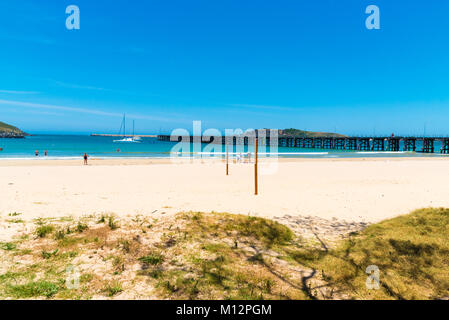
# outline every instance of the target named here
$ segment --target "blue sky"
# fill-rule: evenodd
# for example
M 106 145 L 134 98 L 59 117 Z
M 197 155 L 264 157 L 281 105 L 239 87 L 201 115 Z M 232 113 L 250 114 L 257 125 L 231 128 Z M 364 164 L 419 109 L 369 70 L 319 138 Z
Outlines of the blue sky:
M 422 134 L 426 126 L 426 134 L 449 134 L 449 1 L 361 0 L 278 1 L 226 0 L 155 1 L 149 0 L 69 0 L 2 0 L 0 4 L 0 119 L 34 133 L 65 132 L 71 133 L 118 132 L 122 113 L 128 113 L 129 124 L 134 118 L 138 134 L 165 132 L 175 128 L 191 128 L 193 120 L 202 120 L 204 128 L 297 128 L 320 131 L 335 131 L 348 134 Z M 365 29 L 365 9 L 370 3 L 379 6 L 381 14 L 381 30 Z M 72 4 L 79 6 L 81 13 L 81 29 L 68 31 L 65 27 L 65 8 Z

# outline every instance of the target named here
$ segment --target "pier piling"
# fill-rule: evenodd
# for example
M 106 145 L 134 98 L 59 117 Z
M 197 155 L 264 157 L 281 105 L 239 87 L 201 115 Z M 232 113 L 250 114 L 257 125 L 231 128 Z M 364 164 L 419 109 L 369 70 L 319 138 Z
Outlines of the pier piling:
M 443 142 L 442 147 L 440 151 L 443 154 L 449 154 L 449 138 L 445 139 L 443 139 Z
M 435 141 L 442 141 L 442 146 L 440 152 L 444 154 L 449 154 L 449 137 L 415 137 L 411 136 L 365 137 L 359 137 L 355 136 L 345 137 L 326 136 L 320 137 L 302 137 L 282 136 L 277 138 L 277 145 L 281 147 L 302 148 L 312 148 L 369 151 L 389 151 L 396 152 L 400 151 L 401 142 L 403 142 L 403 151 L 416 151 L 418 141 L 422 142 L 422 148 L 420 151 L 424 153 L 435 153 Z M 158 135 L 157 140 L 164 141 L 179 142 L 184 141 L 210 143 L 222 144 L 227 146 L 242 145 L 246 146 L 250 144 L 248 137 L 240 136 L 218 137 L 188 137 L 164 135 Z M 258 140 L 258 143 L 264 145 L 271 145 L 271 140 L 273 137 L 268 136 L 266 141 Z
M 256 136 L 255 141 L 255 195 L 258 195 L 258 139 Z
M 423 143 L 422 152 L 425 153 L 434 153 L 434 143 L 435 139 L 433 138 L 423 138 Z

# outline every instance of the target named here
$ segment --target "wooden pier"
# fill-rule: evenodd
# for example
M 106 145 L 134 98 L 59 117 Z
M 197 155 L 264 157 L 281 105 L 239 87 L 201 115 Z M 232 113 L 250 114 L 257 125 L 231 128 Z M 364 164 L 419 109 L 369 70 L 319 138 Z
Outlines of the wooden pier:
M 416 151 L 416 138 L 404 138 L 404 151 Z
M 317 149 L 372 151 L 386 151 L 395 152 L 404 151 L 428 153 L 432 153 L 439 152 L 443 154 L 449 154 L 449 137 L 433 137 L 393 136 L 359 137 L 335 137 L 331 136 L 327 137 L 308 137 L 278 136 L 277 146 L 283 147 Z M 180 141 L 210 143 L 236 145 L 246 145 L 253 144 L 254 137 L 242 136 L 237 136 L 227 137 L 222 136 L 208 137 L 188 137 L 164 135 L 158 135 L 157 139 L 161 141 L 182 142 Z M 259 145 L 270 145 L 272 137 L 268 136 L 266 137 L 258 136 L 258 141 Z M 442 141 L 442 146 L 440 150 L 435 150 L 435 141 Z M 421 150 L 417 150 L 417 141 L 422 144 Z

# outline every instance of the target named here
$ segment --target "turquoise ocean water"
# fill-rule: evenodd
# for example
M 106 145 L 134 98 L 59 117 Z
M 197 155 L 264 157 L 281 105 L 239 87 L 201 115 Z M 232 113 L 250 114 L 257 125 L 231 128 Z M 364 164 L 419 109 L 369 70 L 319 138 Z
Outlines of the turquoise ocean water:
M 47 159 L 79 159 L 86 151 L 91 157 L 100 158 L 166 158 L 171 156 L 172 149 L 177 143 L 159 141 L 155 138 L 143 138 L 141 143 L 117 143 L 112 141 L 120 138 L 112 137 L 95 137 L 84 135 L 36 135 L 22 139 L 0 139 L 0 148 L 4 148 L 0 153 L 0 159 L 19 159 L 36 158 L 35 149 L 40 152 L 39 158 L 44 158 L 44 149 L 48 154 Z M 442 156 L 439 151 L 442 144 L 435 142 L 435 154 L 426 154 L 410 152 L 370 152 L 317 149 L 295 148 L 279 147 L 277 151 L 279 157 L 325 158 L 349 158 L 372 157 L 405 157 Z M 206 156 L 198 150 L 209 152 L 210 145 L 204 144 L 195 147 L 185 143 L 183 151 L 187 153 L 182 156 L 190 156 L 189 152 L 196 151 L 195 156 Z M 223 157 L 225 152 L 225 146 L 215 145 L 215 157 Z M 230 152 L 240 153 L 253 152 L 252 145 L 248 149 L 230 150 Z M 270 152 L 268 147 L 265 151 L 263 147 L 259 149 L 261 157 Z M 420 150 L 421 146 L 418 142 L 416 150 Z M 116 152 L 119 147 L 120 152 Z

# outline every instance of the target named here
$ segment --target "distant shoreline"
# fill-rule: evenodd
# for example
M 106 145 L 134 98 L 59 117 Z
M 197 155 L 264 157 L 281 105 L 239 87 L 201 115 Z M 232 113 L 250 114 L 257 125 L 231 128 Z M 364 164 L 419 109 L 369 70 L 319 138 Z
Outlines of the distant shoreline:
M 226 146 L 204 143 L 200 146 L 196 144 L 181 143 L 172 141 L 160 141 L 155 138 L 142 138 L 141 143 L 115 143 L 113 134 L 107 133 L 101 136 L 93 136 L 85 135 L 81 136 L 67 135 L 36 135 L 22 139 L 0 139 L 0 161 L 20 161 L 24 160 L 33 161 L 38 159 L 47 160 L 78 160 L 86 152 L 91 159 L 101 159 L 105 160 L 114 159 L 121 161 L 166 159 L 170 161 L 174 156 L 184 158 L 194 157 L 208 159 L 212 157 L 220 159 L 226 158 Z M 261 145 L 258 154 L 260 159 L 268 158 L 291 159 L 308 159 L 387 158 L 430 158 L 434 159 L 443 158 L 448 155 L 437 152 L 433 153 L 422 153 L 410 151 L 388 151 L 348 150 L 320 148 L 281 146 L 273 148 Z M 240 145 L 229 149 L 229 158 L 240 158 L 246 162 L 249 151 L 254 159 L 254 146 Z M 435 143 L 435 150 L 440 149 L 440 144 Z M 37 150 L 39 157 L 35 156 Z M 417 150 L 422 146 L 417 145 Z
M 3 132 L 1 133 L 0 134 L 0 139 L 22 139 L 26 137 L 27 136 L 32 136 L 28 134 L 19 134 L 7 132 Z

